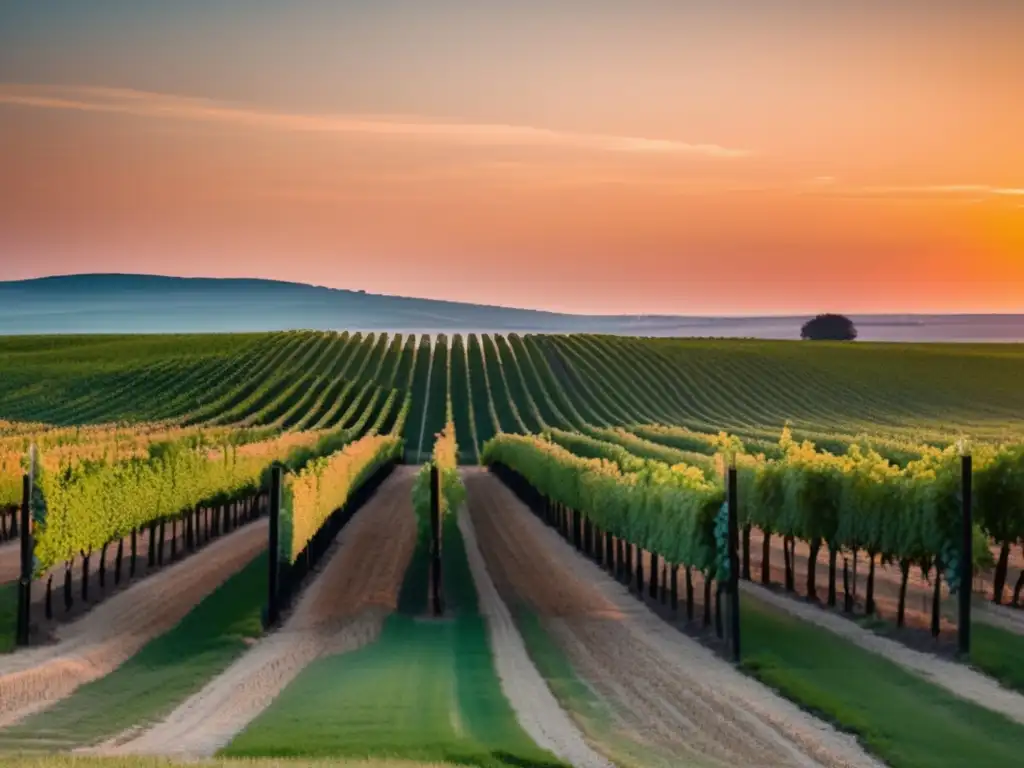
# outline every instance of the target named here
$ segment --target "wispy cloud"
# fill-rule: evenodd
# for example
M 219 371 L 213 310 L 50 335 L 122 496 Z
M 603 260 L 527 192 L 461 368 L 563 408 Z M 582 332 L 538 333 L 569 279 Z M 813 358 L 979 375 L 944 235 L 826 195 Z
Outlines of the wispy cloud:
M 442 121 L 421 117 L 342 114 L 287 113 L 211 100 L 120 88 L 0 84 L 0 104 L 34 108 L 131 115 L 141 117 L 230 124 L 256 129 L 298 132 L 350 134 L 384 138 L 393 137 L 482 146 L 556 146 L 603 152 L 666 155 L 695 155 L 719 158 L 735 158 L 751 155 L 749 151 L 712 144 L 626 136 L 560 131 L 535 126 Z
M 949 184 L 943 185 L 862 186 L 829 185 L 827 189 L 816 190 L 810 194 L 836 195 L 846 197 L 889 199 L 949 199 L 967 202 L 978 202 L 985 199 L 1024 197 L 1024 187 L 1010 187 L 980 184 Z
M 1004 187 L 976 184 L 955 184 L 951 185 L 898 186 L 886 187 L 867 187 L 864 191 L 883 194 L 965 195 L 972 196 L 978 195 L 1009 196 L 1007 197 L 1024 196 L 1024 188 Z

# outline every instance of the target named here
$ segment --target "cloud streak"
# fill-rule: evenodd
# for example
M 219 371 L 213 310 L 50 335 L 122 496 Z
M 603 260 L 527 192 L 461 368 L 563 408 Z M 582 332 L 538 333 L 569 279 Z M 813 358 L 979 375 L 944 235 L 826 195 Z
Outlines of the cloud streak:
M 637 137 L 562 131 L 533 126 L 441 121 L 422 117 L 343 114 L 309 114 L 280 112 L 212 100 L 121 88 L 0 84 L 0 105 L 30 108 L 128 115 L 138 117 L 236 125 L 245 128 L 289 132 L 358 135 L 383 139 L 392 138 L 478 146 L 545 146 L 614 153 L 660 155 L 689 155 L 728 159 L 749 156 L 751 152 L 719 145 Z
M 812 193 L 837 196 L 884 199 L 912 197 L 916 199 L 965 199 L 971 202 L 988 198 L 1024 198 L 1024 187 L 1009 187 L 979 184 L 951 184 L 945 185 L 866 186 L 845 187 L 835 186 Z

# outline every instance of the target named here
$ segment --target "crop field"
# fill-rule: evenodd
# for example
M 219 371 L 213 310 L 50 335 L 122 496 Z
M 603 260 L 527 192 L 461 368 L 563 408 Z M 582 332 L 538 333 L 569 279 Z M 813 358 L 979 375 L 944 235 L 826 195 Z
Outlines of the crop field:
M 471 333 L 444 335 L 294 331 L 246 335 L 24 337 L 0 339 L 0 765 L 152 767 L 183 759 L 218 766 L 392 765 L 565 766 L 987 766 L 1019 763 L 1024 733 L 1024 346 L 847 344 Z

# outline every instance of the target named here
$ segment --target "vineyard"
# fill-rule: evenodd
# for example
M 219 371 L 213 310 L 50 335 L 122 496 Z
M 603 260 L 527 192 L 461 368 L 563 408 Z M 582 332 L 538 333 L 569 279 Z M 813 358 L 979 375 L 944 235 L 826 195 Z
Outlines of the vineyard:
M 736 765 L 906 766 L 1012 764 L 1024 743 L 1024 350 L 1015 346 L 842 344 L 488 334 L 420 335 L 296 331 L 249 335 L 28 337 L 0 339 L 0 653 L 0 754 L 78 749 L 112 760 L 116 756 L 394 758 L 476 765 L 603 766 Z

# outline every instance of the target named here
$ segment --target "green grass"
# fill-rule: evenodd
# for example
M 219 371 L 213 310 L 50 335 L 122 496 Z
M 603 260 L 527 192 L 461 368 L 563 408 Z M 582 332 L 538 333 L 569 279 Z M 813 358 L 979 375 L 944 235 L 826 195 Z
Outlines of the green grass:
M 426 548 L 421 541 L 410 566 L 399 601 L 400 612 L 389 617 L 377 642 L 355 652 L 319 659 L 304 670 L 261 715 L 223 751 L 224 756 L 389 757 L 482 766 L 554 766 L 563 764 L 536 746 L 519 725 L 500 688 L 488 640 L 486 622 L 478 613 L 476 592 L 466 563 L 463 544 L 453 520 L 447 521 L 445 533 L 445 585 L 449 616 L 439 621 L 422 617 L 426 604 Z
M 994 678 L 1007 687 L 1024 693 L 1024 636 L 1002 629 L 975 621 L 971 628 L 971 647 L 970 660 L 972 665 L 984 673 Z
M 1024 740 L 1024 728 L 1002 716 L 964 700 L 831 633 L 746 599 L 742 607 L 743 668 L 806 709 L 858 736 L 864 746 L 895 768 L 964 768 L 1019 764 Z
M 562 708 L 566 711 L 592 744 L 599 746 L 601 752 L 611 757 L 616 765 L 628 768 L 643 768 L 648 765 L 664 765 L 664 756 L 656 754 L 619 729 L 607 704 L 577 675 L 568 657 L 551 637 L 536 614 L 524 607 L 517 607 L 513 612 L 516 625 L 523 639 L 529 656 Z
M 261 612 L 266 592 L 267 555 L 263 553 L 210 594 L 168 632 L 151 641 L 127 662 L 110 674 L 83 686 L 51 708 L 0 732 L 0 749 L 17 750 L 58 747 L 64 748 L 93 743 L 134 726 L 154 722 L 226 668 L 247 649 L 247 640 L 261 635 Z
M 514 612 L 516 624 L 524 641 L 529 656 L 560 704 L 573 715 L 576 720 L 585 723 L 588 732 L 599 732 L 610 727 L 611 719 L 607 708 L 593 691 L 579 678 L 566 655 L 551 638 L 535 613 L 525 608 L 519 608 Z
M 513 410 L 531 419 L 530 382 L 535 382 L 533 369 L 548 371 L 547 395 L 563 391 L 575 410 L 595 422 L 624 426 L 653 419 L 712 433 L 723 429 L 753 439 L 775 441 L 787 420 L 798 434 L 812 435 L 826 446 L 839 447 L 863 432 L 885 439 L 947 443 L 963 432 L 976 440 L 997 440 L 1024 434 L 1024 391 L 1017 385 L 1024 374 L 1024 345 L 828 343 L 759 340 L 661 339 L 527 335 L 515 341 L 516 356 L 480 358 L 475 343 L 467 345 L 475 398 L 481 387 L 476 374 L 489 371 L 491 400 L 506 432 L 518 429 Z M 211 418 L 281 382 L 292 382 L 310 372 L 290 350 L 297 346 L 324 344 L 329 337 L 316 331 L 267 334 L 0 338 L 0 418 L 68 424 L 185 417 L 202 405 Z M 406 437 L 415 453 L 424 411 L 429 411 L 427 436 L 431 435 L 439 401 L 443 407 L 443 363 L 429 398 L 425 386 L 430 342 L 424 336 L 413 380 L 413 402 Z M 455 426 L 460 437 L 469 434 L 469 411 L 459 403 Z M 489 431 L 480 399 L 475 406 L 482 440 Z M 358 343 L 366 357 L 374 341 L 364 337 Z M 448 356 L 440 346 L 439 364 Z M 313 409 L 315 399 L 302 406 Z
M 4 755 L 2 765 L 6 768 L 167 768 L 171 766 L 187 765 L 193 768 L 443 768 L 452 764 L 434 762 L 426 763 L 398 760 L 335 759 L 327 760 L 261 758 L 257 759 L 215 759 L 181 762 L 165 758 L 136 756 L 120 757 L 94 757 L 63 755 Z
M 13 582 L 5 584 L 0 584 L 0 653 L 8 653 L 14 650 L 16 638 L 17 614 L 17 584 Z

